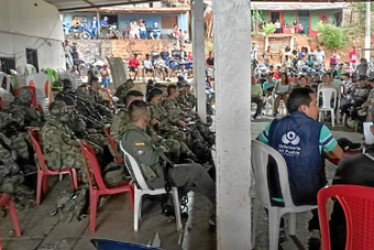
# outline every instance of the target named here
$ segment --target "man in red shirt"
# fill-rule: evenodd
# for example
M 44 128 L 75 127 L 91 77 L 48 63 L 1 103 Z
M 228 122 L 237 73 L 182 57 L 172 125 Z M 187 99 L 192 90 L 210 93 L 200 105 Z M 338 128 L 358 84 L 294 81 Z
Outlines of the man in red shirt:
M 357 61 L 358 55 L 356 51 L 356 47 L 355 46 L 351 47 L 354 49 L 349 53 L 350 60 L 350 64 L 354 72 L 354 69 L 355 71 L 357 65 Z
M 140 64 L 137 58 L 138 55 L 135 53 L 131 59 L 129 61 L 130 77 L 131 78 L 132 78 L 131 76 L 131 72 L 134 72 L 134 81 L 138 75 L 138 68 Z

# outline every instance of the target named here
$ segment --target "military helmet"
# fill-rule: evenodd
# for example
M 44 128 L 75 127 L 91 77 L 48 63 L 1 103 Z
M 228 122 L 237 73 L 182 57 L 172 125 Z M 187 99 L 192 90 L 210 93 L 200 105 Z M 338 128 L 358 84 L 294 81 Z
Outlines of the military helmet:
M 60 100 L 56 100 L 50 105 L 49 110 L 50 113 L 52 117 L 59 117 L 63 116 L 66 112 L 66 105 L 64 101 Z

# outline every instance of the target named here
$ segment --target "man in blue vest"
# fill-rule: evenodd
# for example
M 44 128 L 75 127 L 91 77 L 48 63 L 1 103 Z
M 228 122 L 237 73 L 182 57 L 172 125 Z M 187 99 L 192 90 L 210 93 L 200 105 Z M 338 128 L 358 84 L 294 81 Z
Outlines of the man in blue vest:
M 317 194 L 320 188 L 326 185 L 327 181 L 325 176 L 324 159 L 325 155 L 331 158 L 336 158 L 341 159 L 344 155 L 342 150 L 328 128 L 324 125 L 316 121 L 320 110 L 313 90 L 306 88 L 297 88 L 290 93 L 287 104 L 287 108 L 289 115 L 281 119 L 276 119 L 271 122 L 259 136 L 259 140 L 264 143 L 268 144 L 278 151 L 284 158 L 287 164 L 291 194 L 295 205 L 308 205 L 317 204 Z M 280 189 L 276 168 L 270 160 L 269 168 L 270 196 L 274 205 L 283 206 L 283 201 Z M 313 217 L 309 222 L 308 229 L 310 233 L 309 238 L 309 249 L 315 249 L 310 245 L 320 245 L 320 240 L 319 223 L 317 209 L 312 210 Z

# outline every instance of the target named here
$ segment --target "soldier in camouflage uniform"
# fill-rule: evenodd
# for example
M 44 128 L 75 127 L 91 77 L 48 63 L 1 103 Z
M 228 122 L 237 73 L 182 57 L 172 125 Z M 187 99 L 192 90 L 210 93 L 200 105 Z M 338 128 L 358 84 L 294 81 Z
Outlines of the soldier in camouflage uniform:
M 196 160 L 195 154 L 190 150 L 186 144 L 186 136 L 184 132 L 179 130 L 175 125 L 178 121 L 171 118 L 165 110 L 162 105 L 162 99 L 163 91 L 158 88 L 154 88 L 150 91 L 148 101 L 151 114 L 151 124 L 150 124 L 156 133 L 163 138 L 166 139 L 166 143 L 172 152 L 177 152 L 179 151 L 181 159 L 186 158 Z
M 181 127 L 187 131 L 187 144 L 193 151 L 201 161 L 208 161 L 212 163 L 212 159 L 210 151 L 210 147 L 214 144 L 214 139 L 209 132 L 209 130 L 197 117 L 195 113 L 193 117 L 189 117 L 187 112 L 184 111 L 179 108 L 177 100 L 179 93 L 175 85 L 168 85 L 168 98 L 165 99 L 162 104 L 168 114 L 169 119 L 174 120 L 179 127 Z M 184 121 L 195 119 L 195 122 L 189 124 Z
M 121 104 L 125 105 L 125 100 L 128 93 L 134 86 L 134 84 L 133 80 L 130 79 L 118 87 L 114 95 L 115 96 L 119 98 L 122 102 Z
M 69 115 L 66 104 L 62 101 L 56 101 L 51 104 L 49 110 L 51 115 L 51 119 L 48 119 L 41 130 L 41 142 L 45 160 L 48 167 L 54 170 L 59 170 L 69 168 L 75 168 L 81 170 L 84 174 L 84 163 L 80 148 L 74 135 L 67 126 L 67 123 L 69 119 Z
M 128 113 L 128 106 L 135 100 L 143 100 L 144 96 L 141 92 L 134 90 L 132 90 L 128 92 L 126 96 L 122 96 L 120 100 L 120 102 L 127 106 L 120 108 L 114 116 L 113 115 L 112 122 L 110 128 L 110 133 L 112 137 L 115 141 L 119 142 L 122 133 L 126 125 L 128 125 L 131 121 L 131 119 Z
M 180 88 L 178 98 L 177 96 L 177 101 L 179 106 L 182 110 L 189 111 L 195 108 L 197 103 L 197 100 L 194 94 L 193 95 L 190 91 L 191 86 L 190 85 L 186 80 L 182 88 Z

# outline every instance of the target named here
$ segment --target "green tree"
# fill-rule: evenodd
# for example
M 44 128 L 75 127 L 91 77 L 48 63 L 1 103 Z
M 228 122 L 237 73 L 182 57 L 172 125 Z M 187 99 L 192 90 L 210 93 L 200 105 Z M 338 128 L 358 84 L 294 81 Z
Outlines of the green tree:
M 329 48 L 330 49 L 339 49 L 345 46 L 347 40 L 344 34 L 344 32 L 342 28 L 329 24 L 325 24 L 321 22 L 319 22 L 317 29 L 320 33 L 320 35 L 322 39 L 323 44 Z

